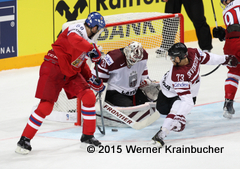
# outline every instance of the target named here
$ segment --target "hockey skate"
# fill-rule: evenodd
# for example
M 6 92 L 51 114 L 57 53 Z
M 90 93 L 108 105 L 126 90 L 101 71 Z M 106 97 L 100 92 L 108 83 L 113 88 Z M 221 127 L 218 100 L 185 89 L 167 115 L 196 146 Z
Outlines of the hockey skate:
M 165 143 L 164 142 L 163 140 L 164 136 L 163 138 L 162 127 L 154 136 L 152 139 L 152 145 L 154 145 L 158 147 L 163 147 Z
M 235 112 L 234 108 L 233 107 L 233 100 L 227 99 L 225 99 L 225 101 L 223 109 L 224 110 L 223 117 L 230 119 L 232 118 L 232 116 Z
M 85 149 L 89 146 L 99 147 L 101 144 L 101 142 L 96 139 L 93 135 L 88 135 L 82 134 L 82 136 L 80 140 L 81 142 L 81 148 L 87 150 Z
M 18 141 L 16 150 L 15 151 L 16 153 L 25 155 L 29 153 L 32 149 L 31 145 L 30 144 L 30 139 L 24 136 L 22 136 L 19 141 Z

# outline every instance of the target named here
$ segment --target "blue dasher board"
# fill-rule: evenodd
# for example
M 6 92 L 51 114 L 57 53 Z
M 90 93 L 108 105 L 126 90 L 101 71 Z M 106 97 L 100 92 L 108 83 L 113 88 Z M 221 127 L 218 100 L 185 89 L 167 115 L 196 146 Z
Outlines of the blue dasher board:
M 16 7 L 17 3 L 16 0 L 0 0 L 0 59 L 12 57 L 16 57 L 17 55 L 17 5 Z

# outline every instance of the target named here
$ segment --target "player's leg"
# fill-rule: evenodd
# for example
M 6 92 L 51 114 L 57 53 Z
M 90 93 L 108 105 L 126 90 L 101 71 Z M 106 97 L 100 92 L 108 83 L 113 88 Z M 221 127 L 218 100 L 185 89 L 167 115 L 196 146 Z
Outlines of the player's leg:
M 135 95 L 135 101 L 136 105 L 140 105 L 146 103 L 146 102 L 150 102 L 147 96 L 143 93 L 141 89 L 138 89 Z
M 132 96 L 130 97 L 131 96 L 127 96 L 118 92 L 114 90 L 109 90 L 106 92 L 105 101 L 115 106 L 125 107 L 129 107 L 134 106 Z
M 228 72 L 226 81 L 225 82 L 225 100 L 223 108 L 224 112 L 223 115 L 226 119 L 227 118 L 231 119 L 233 114 L 235 113 L 235 111 L 233 107 L 233 104 L 236 92 L 237 92 L 239 80 L 240 78 L 240 66 L 237 66 L 237 68 L 229 68 L 229 72 Z
M 97 146 L 101 144 L 94 136 L 95 131 L 96 127 L 96 113 L 95 109 L 96 97 L 94 93 L 90 88 L 88 84 L 84 78 L 81 74 L 78 74 L 78 75 L 71 79 L 71 81 L 65 86 L 64 87 L 66 93 L 69 99 L 76 97 L 80 100 L 82 101 L 81 111 L 83 120 L 82 131 L 82 136 L 80 140 L 83 143 L 91 144 Z
M 156 107 L 160 114 L 164 115 L 168 115 L 169 114 L 173 104 L 178 100 L 179 100 L 179 97 L 168 98 L 161 92 L 163 91 L 159 91 L 157 102 L 157 103 Z M 158 132 L 154 135 L 152 139 L 154 144 L 158 144 L 156 145 L 160 147 L 164 146 L 164 141 L 163 141 L 166 136 L 170 131 L 171 130 L 170 128 L 172 120 L 171 119 L 166 117 L 166 118 L 163 125 Z
M 22 135 L 18 143 L 17 142 L 17 147 L 16 152 L 20 154 L 28 154 L 31 150 L 32 148 L 30 144 L 30 140 L 34 137 L 36 133 L 39 129 L 42 123 L 46 116 L 50 114 L 53 108 L 54 103 L 53 103 L 46 101 L 41 100 L 36 110 L 32 112 L 32 113 L 29 118 L 26 126 L 23 131 Z
M 20 139 L 18 143 L 17 142 L 17 147 L 16 152 L 20 154 L 28 154 L 31 150 L 32 148 L 30 144 L 30 140 L 34 137 L 36 133 L 39 129 L 42 123 L 46 116 L 50 114 L 52 111 L 54 103 L 57 99 L 62 87 L 61 78 L 63 82 L 64 75 L 62 75 L 60 70 L 58 66 L 51 63 L 45 61 L 42 65 L 40 69 L 40 76 L 36 92 L 36 98 L 40 98 L 41 100 L 36 110 L 32 112 L 29 118 L 26 126 L 24 129 Z M 54 76 L 54 80 L 52 79 Z
M 187 0 L 183 0 L 183 4 L 187 14 L 191 21 L 192 21 L 195 28 L 199 46 L 202 50 L 205 50 L 210 51 L 212 48 L 212 38 L 209 25 L 207 24 L 206 19 L 204 15 L 204 8 L 202 0 L 190 0 L 192 1 Z

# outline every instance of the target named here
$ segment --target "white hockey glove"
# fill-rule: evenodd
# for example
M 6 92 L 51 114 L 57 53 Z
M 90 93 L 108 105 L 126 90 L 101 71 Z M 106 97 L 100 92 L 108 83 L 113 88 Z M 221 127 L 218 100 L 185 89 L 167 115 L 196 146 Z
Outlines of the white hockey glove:
M 155 81 L 155 80 L 153 81 L 149 79 L 146 79 L 141 82 L 139 87 L 149 99 L 149 100 L 154 101 L 156 101 L 158 96 L 158 94 L 160 90 L 160 86 L 159 82 Z
M 185 129 L 186 121 L 185 116 L 181 115 L 175 115 L 175 118 L 174 116 L 172 124 L 171 127 L 172 125 L 171 130 L 172 130 L 176 132 L 180 132 L 184 130 Z

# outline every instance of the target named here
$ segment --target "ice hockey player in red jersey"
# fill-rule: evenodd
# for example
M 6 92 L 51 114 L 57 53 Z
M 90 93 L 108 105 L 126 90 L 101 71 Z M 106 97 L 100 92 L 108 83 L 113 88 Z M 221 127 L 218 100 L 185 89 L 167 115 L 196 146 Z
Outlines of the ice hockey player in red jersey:
M 200 70 L 200 64 L 213 65 L 223 64 L 232 67 L 237 66 L 238 62 L 236 57 L 231 55 L 218 55 L 211 53 L 203 52 L 199 49 L 193 48 L 188 48 L 182 43 L 176 43 L 168 50 L 168 54 L 170 57 L 173 64 L 169 71 L 164 75 L 160 82 L 161 91 L 159 92 L 156 109 L 163 115 L 167 115 L 160 130 L 158 131 L 152 139 L 154 144 L 161 147 L 164 145 L 164 139 L 169 133 L 171 131 L 179 132 L 184 130 L 186 123 L 186 115 L 190 113 L 195 104 L 200 85 L 200 78 L 199 74 Z
M 149 85 L 154 84 L 159 87 L 159 84 L 154 82 L 149 79 L 147 66 L 148 54 L 143 48 L 140 42 L 133 41 L 128 45 L 126 47 L 109 51 L 98 66 L 99 78 L 108 84 L 105 100 L 106 102 L 110 103 L 115 106 L 128 107 L 143 104 L 150 101 L 144 93 L 147 89 Z M 95 68 L 93 71 L 92 69 L 92 74 L 96 76 Z M 148 95 L 151 99 L 153 98 Z
M 39 129 L 45 117 L 51 113 L 55 102 L 57 101 L 60 91 L 64 89 L 69 99 L 76 98 L 76 97 L 82 100 L 83 106 L 82 104 L 83 132 L 80 142 L 90 144 L 97 146 L 101 144 L 94 136 L 96 125 L 96 118 L 95 105 L 96 99 L 94 93 L 91 89 L 93 89 L 98 92 L 102 92 L 105 87 L 102 81 L 92 76 L 91 71 L 86 62 L 86 60 L 90 57 L 92 61 L 98 64 L 101 60 L 101 54 L 91 38 L 99 31 L 105 27 L 105 22 L 103 16 L 96 12 L 91 12 L 88 16 L 84 23 L 79 23 L 71 25 L 61 33 L 56 41 L 52 45 L 53 49 L 48 51 L 40 68 L 40 74 L 35 97 L 40 99 L 40 103 L 35 111 L 31 113 L 30 117 L 18 143 L 15 152 L 21 154 L 28 154 L 31 149 L 30 141 Z
M 220 42 L 225 40 L 224 50 L 224 54 L 231 55 L 235 55 L 238 59 L 239 63 L 240 61 L 240 10 L 239 12 L 240 4 L 240 0 L 221 0 L 221 2 L 225 7 L 224 11 L 223 12 L 223 19 L 226 26 L 226 30 L 223 28 L 219 26 L 214 28 L 213 31 L 213 35 L 215 38 L 219 38 Z M 227 74 L 227 78 L 225 81 L 225 102 L 223 108 L 224 114 L 223 112 L 223 117 L 231 119 L 233 114 L 235 113 L 233 106 L 234 99 L 238 88 L 238 84 L 240 79 L 240 64 L 238 64 L 238 66 L 234 68 L 232 67 L 226 67 L 229 69 Z

